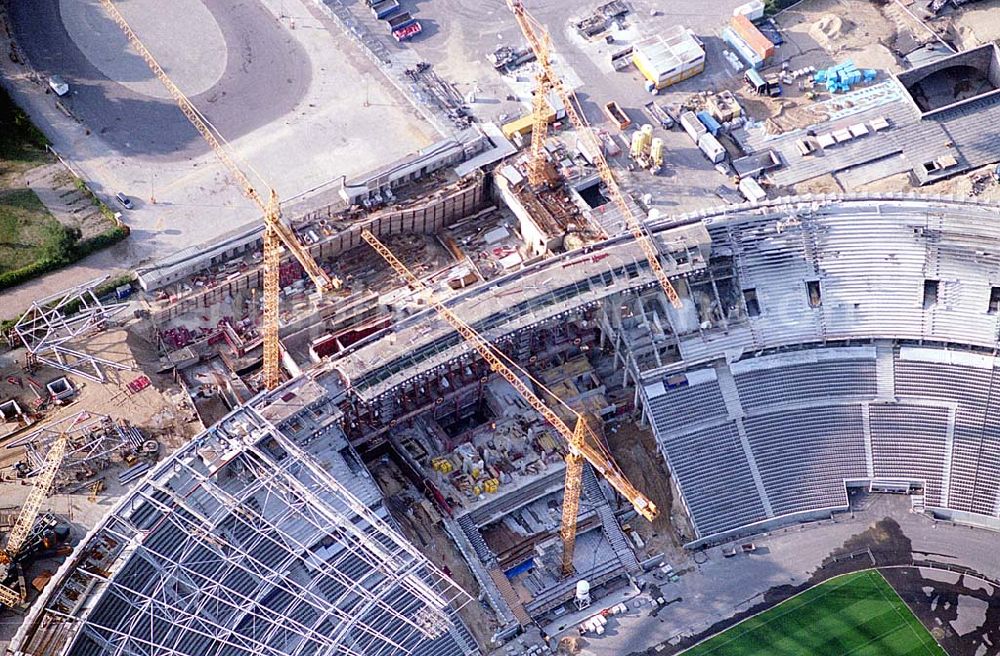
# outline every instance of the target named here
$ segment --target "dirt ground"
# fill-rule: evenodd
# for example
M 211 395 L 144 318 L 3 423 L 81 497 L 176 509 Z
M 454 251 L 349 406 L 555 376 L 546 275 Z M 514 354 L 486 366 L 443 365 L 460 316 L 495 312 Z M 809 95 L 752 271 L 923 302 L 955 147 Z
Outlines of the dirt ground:
M 36 414 L 36 426 L 41 426 L 84 410 L 113 417 L 126 419 L 152 437 L 159 439 L 165 452 L 173 451 L 202 428 L 182 391 L 169 377 L 146 373 L 153 384 L 136 394 L 128 394 L 126 385 L 150 370 L 157 361 L 155 350 L 148 342 L 120 327 L 91 335 L 86 341 L 86 351 L 94 355 L 120 363 L 131 368 L 125 371 L 106 370 L 107 382 L 102 384 L 56 369 L 42 366 L 30 374 L 24 370 L 24 349 L 19 349 L 0 354 L 0 401 L 14 398 L 24 410 L 32 409 L 35 396 L 27 382 L 28 375 L 42 386 L 62 376 L 69 378 L 77 393 L 65 405 L 53 406 Z M 4 451 L 0 467 L 17 458 L 16 450 Z M 28 428 L 10 435 L 7 440 L 32 429 Z M 17 378 L 23 382 L 23 386 L 17 383 Z
M 978 580 L 955 573 L 936 572 L 914 568 L 888 568 L 880 571 L 950 656 L 980 656 L 1000 653 L 997 646 L 1000 634 L 1000 591 Z
M 659 516 L 651 523 L 639 518 L 632 523 L 632 527 L 637 531 L 646 545 L 640 558 L 662 553 L 682 558 L 686 557 L 682 549 L 678 531 L 688 534 L 679 499 L 674 498 L 670 477 L 665 462 L 657 450 L 651 430 L 642 428 L 633 422 L 617 424 L 616 431 L 605 430 L 610 450 L 619 466 L 631 482 L 657 505 L 660 511 Z
M 24 184 L 33 190 L 51 214 L 65 226 L 79 230 L 82 239 L 92 238 L 114 227 L 114 222 L 102 212 L 97 200 L 87 192 L 78 187 L 73 175 L 59 163 L 36 167 L 23 173 Z
M 993 180 L 991 174 L 996 165 L 988 165 L 963 174 L 954 176 L 919 188 L 919 192 L 923 194 L 940 195 L 953 195 L 961 197 L 973 198 L 985 202 L 1000 202 L 1000 185 Z M 909 174 L 903 173 L 860 186 L 857 191 L 863 193 L 898 192 L 907 192 L 913 190 Z
M 810 65 L 825 66 L 850 58 L 860 67 L 875 67 L 871 55 L 880 58 L 885 54 L 871 49 L 872 45 L 892 46 L 900 29 L 893 17 L 889 16 L 893 11 L 868 0 L 809 0 L 779 14 L 776 19 L 786 41 L 780 48 L 782 60 L 788 61 L 792 69 Z
M 966 6 L 959 12 L 950 17 L 953 32 L 957 37 L 957 44 L 964 50 L 994 41 L 1000 40 L 1000 0 L 986 0 L 975 4 Z
M 490 611 L 478 600 L 479 586 L 467 564 L 457 548 L 445 532 L 434 509 L 428 514 L 429 502 L 423 504 L 423 498 L 415 491 L 399 469 L 390 459 L 386 458 L 374 464 L 370 469 L 385 498 L 390 512 L 403 529 L 403 533 L 415 544 L 460 587 L 472 596 L 472 600 L 459 610 L 459 614 L 480 646 L 486 649 L 498 624 Z

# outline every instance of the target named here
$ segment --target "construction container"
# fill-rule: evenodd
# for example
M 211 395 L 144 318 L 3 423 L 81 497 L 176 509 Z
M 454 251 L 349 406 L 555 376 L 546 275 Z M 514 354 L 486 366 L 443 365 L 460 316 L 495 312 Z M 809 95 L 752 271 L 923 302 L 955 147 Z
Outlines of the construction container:
M 650 151 L 650 156 L 652 161 L 655 166 L 659 167 L 663 165 L 664 145 L 663 139 L 656 137 L 651 140 Z
M 707 132 L 699 137 L 698 142 L 698 147 L 713 164 L 722 162 L 725 158 L 726 154 L 725 148 L 721 144 L 714 136 Z
M 766 193 L 757 181 L 753 178 L 742 178 L 737 188 L 741 193 L 749 202 L 758 203 L 766 199 L 767 197 Z
M 762 0 L 750 0 L 750 1 L 733 9 L 733 17 L 743 15 L 751 21 L 757 21 L 764 17 L 764 4 Z
M 757 69 L 763 65 L 764 59 L 757 54 L 730 26 L 724 27 L 721 34 L 722 39 L 731 46 L 738 56 L 752 68 Z
M 400 5 L 398 0 L 382 0 L 371 5 L 371 10 L 374 16 L 379 20 L 384 19 L 400 9 Z
M 533 117 L 530 113 L 526 115 L 501 126 L 501 130 L 506 139 L 512 139 L 517 135 L 524 137 L 530 134 L 533 128 Z M 560 112 L 564 112 L 561 101 L 555 109 L 550 100 L 549 105 L 549 110 L 546 116 L 547 123 L 551 124 L 559 118 Z
M 628 116 L 615 101 L 609 101 L 605 106 L 605 112 L 609 117 L 621 130 L 625 130 L 631 124 L 631 120 Z
M 745 15 L 737 15 L 732 17 L 730 25 L 737 35 L 755 52 L 764 60 L 770 58 L 774 53 L 774 45 Z
M 709 133 L 714 136 L 717 136 L 721 130 L 721 124 L 713 118 L 708 111 L 698 111 L 696 117 L 706 128 Z
M 697 118 L 693 112 L 687 111 L 680 115 L 680 121 L 683 128 L 696 144 L 700 137 L 707 132 L 707 128 Z
M 652 87 L 659 90 L 703 72 L 705 64 L 705 51 L 703 45 L 690 30 L 678 25 L 671 28 L 662 34 L 646 38 L 636 43 L 632 55 L 633 62 Z
M 632 134 L 630 150 L 630 156 L 634 159 L 640 158 L 645 151 L 648 137 L 643 131 L 637 131 Z

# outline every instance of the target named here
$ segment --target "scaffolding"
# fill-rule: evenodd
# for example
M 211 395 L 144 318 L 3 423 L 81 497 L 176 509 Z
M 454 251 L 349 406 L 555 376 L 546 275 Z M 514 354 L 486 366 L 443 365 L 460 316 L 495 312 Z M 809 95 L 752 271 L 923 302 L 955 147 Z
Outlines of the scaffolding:
M 434 643 L 433 654 L 463 656 L 477 652 L 456 611 L 472 599 L 431 564 L 392 524 L 373 482 L 344 463 L 346 440 L 335 424 L 296 442 L 249 406 L 229 415 L 158 467 L 112 512 L 75 554 L 76 563 L 54 584 L 14 640 L 15 653 L 42 653 L 34 650 L 57 644 L 58 653 L 149 653 L 283 656 L 314 653 L 372 656 L 407 655 Z
M 116 303 L 102 303 L 94 292 L 95 288 L 108 278 L 105 276 L 35 301 L 14 326 L 13 330 L 28 351 L 29 360 L 83 377 L 94 382 L 102 383 L 107 380 L 103 368 L 129 370 L 130 366 L 78 350 L 73 344 L 95 331 L 104 328 L 114 316 L 126 308 L 126 304 Z

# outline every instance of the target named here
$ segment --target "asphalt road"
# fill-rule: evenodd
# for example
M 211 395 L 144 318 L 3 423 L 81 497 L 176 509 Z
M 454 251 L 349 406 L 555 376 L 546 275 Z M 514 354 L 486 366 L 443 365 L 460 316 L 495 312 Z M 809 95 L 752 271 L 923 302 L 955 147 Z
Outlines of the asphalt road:
M 12 3 L 10 14 L 16 38 L 36 70 L 46 76 L 58 73 L 71 84 L 72 94 L 63 101 L 77 119 L 121 155 L 161 161 L 178 161 L 205 152 L 207 147 L 171 100 L 140 94 L 110 78 L 83 53 L 66 27 L 61 0 L 35 0 Z M 309 59 L 304 50 L 259 3 L 234 0 L 203 0 L 222 34 L 227 51 L 214 54 L 227 60 L 221 78 L 209 89 L 190 98 L 213 124 L 232 141 L 290 112 L 308 89 L 312 73 Z M 96 24 L 85 28 L 71 23 L 70 30 L 88 29 L 94 36 L 109 41 L 108 50 L 119 50 L 122 57 L 139 58 L 125 47 L 125 39 L 116 25 L 95 6 L 88 14 Z M 199 48 L 199 43 L 185 43 L 186 31 L 166 32 L 165 39 L 171 40 L 169 52 L 157 51 L 153 43 L 147 44 L 168 71 L 175 65 L 198 66 L 198 61 L 185 62 L 184 52 Z M 127 19 L 140 11 L 126 3 L 120 8 Z M 97 0 L 72 0 L 95 5 Z

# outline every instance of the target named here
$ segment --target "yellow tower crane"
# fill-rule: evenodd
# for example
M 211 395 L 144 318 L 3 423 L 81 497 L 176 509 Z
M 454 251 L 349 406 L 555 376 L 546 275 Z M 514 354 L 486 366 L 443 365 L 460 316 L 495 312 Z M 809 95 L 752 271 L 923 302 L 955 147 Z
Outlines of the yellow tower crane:
M 565 439 L 567 446 L 561 536 L 563 542 L 562 569 L 564 577 L 573 573 L 573 556 L 581 491 L 584 459 L 588 462 L 625 498 L 629 501 L 640 515 L 651 521 L 657 516 L 658 510 L 655 504 L 631 484 L 615 462 L 612 456 L 599 442 L 583 416 L 573 411 L 577 422 L 572 430 L 513 370 L 521 368 L 497 349 L 433 295 L 428 287 L 414 274 L 370 231 L 364 230 L 361 235 L 363 240 L 373 247 L 401 278 L 417 291 L 429 292 L 428 302 L 441 317 L 473 347 L 494 371 L 503 377 L 520 395 L 537 412 Z M 548 397 L 559 398 L 537 381 L 533 381 Z
M 278 194 L 265 183 L 266 191 L 260 194 L 224 146 L 224 140 L 208 124 L 199 111 L 174 83 L 139 38 L 111 0 L 101 0 L 102 5 L 123 32 L 132 46 L 167 90 L 191 124 L 209 145 L 216 156 L 239 186 L 244 196 L 255 204 L 262 213 L 264 222 L 263 247 L 263 317 L 262 326 L 263 348 L 263 384 L 266 389 L 273 389 L 280 384 L 279 300 L 280 284 L 279 272 L 283 245 L 298 260 L 319 291 L 326 292 L 340 288 L 340 281 L 329 276 L 316 262 L 309 252 L 298 240 L 293 231 L 281 221 Z
M 68 438 L 65 431 L 52 443 L 41 470 L 36 479 L 7 538 L 6 546 L 0 553 L 0 570 L 3 574 L 0 578 L 0 604 L 13 608 L 23 600 L 24 589 L 20 594 L 2 584 L 10 570 L 11 565 L 19 555 L 34 525 L 35 520 L 51 488 L 66 453 Z
M 563 103 L 568 118 L 592 155 L 594 163 L 611 199 L 622 213 L 627 226 L 642 250 L 654 274 L 672 306 L 678 309 L 682 308 L 682 303 L 660 262 L 660 255 L 646 227 L 635 215 L 627 201 L 603 153 L 598 139 L 578 108 L 575 94 L 568 89 L 554 68 L 549 57 L 551 40 L 547 30 L 526 11 L 521 0 L 506 0 L 529 46 L 535 54 L 541 68 L 538 78 L 540 89 L 536 92 L 535 115 L 532 136 L 529 170 L 529 180 L 532 184 L 531 172 L 544 170 L 544 142 L 546 135 L 547 123 L 539 124 L 537 96 L 546 94 L 549 88 L 555 90 Z

